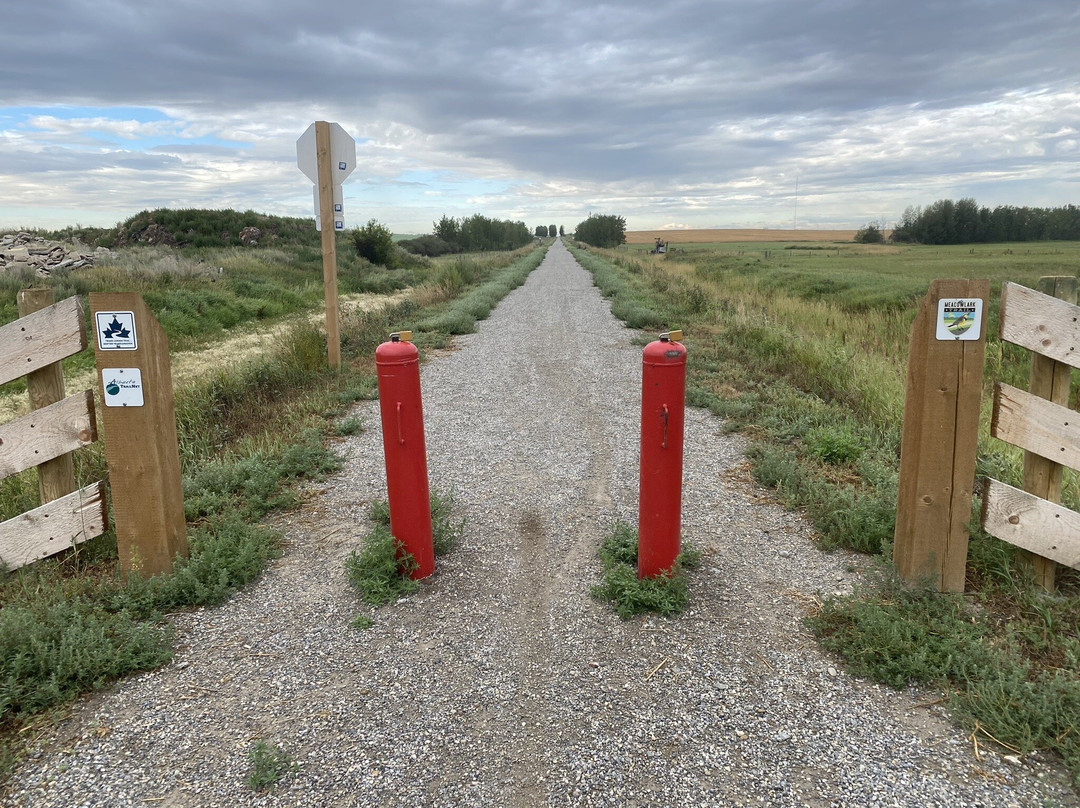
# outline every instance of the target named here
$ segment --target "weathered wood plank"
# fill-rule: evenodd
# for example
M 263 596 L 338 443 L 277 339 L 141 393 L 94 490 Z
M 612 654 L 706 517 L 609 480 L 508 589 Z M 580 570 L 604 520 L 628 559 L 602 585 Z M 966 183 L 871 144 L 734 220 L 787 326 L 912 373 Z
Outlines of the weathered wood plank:
M 986 531 L 1002 540 L 1040 556 L 1080 570 L 1080 514 L 988 477 L 984 485 L 983 524 Z
M 992 436 L 1059 464 L 1080 470 L 1080 413 L 1069 408 L 1000 382 L 995 387 L 994 405 L 991 429 Z
M 6 325 L 0 327 L 0 384 L 6 383 L 77 353 L 87 347 L 87 337 L 80 300 L 76 295 Z
M 70 454 L 63 453 L 38 465 L 39 503 L 43 504 L 74 492 L 77 488 L 73 459 Z M 66 396 L 62 363 L 56 362 L 25 375 L 31 410 L 38 410 L 64 400 Z M 55 294 L 52 288 L 21 289 L 17 296 L 18 312 L 21 319 L 55 304 Z
M 0 427 L 0 480 L 65 454 L 97 440 L 93 393 L 88 390 L 80 395 L 74 395 L 54 404 L 34 411 Z
M 1051 359 L 1075 367 L 1080 367 L 1080 308 L 1076 305 L 1008 281 L 1003 287 L 1001 298 L 1000 335 L 1003 340 L 1019 345 Z
M 10 569 L 15 569 L 57 553 L 102 534 L 107 529 L 107 520 L 104 482 L 98 482 L 0 524 L 0 560 Z
M 1034 350 L 1031 356 L 1031 368 L 1028 393 L 1068 407 L 1071 382 L 1071 368 L 1069 364 L 1057 361 Z M 1057 503 L 1061 502 L 1063 465 L 1033 452 L 1026 451 L 1024 458 L 1023 490 L 1040 498 Z M 1045 276 L 1040 278 L 1036 287 L 1038 292 L 1068 304 L 1076 304 L 1078 285 L 1076 276 Z M 1020 564 L 1030 566 L 1036 585 L 1052 593 L 1056 586 L 1056 566 L 1053 561 L 1021 550 L 1017 553 Z

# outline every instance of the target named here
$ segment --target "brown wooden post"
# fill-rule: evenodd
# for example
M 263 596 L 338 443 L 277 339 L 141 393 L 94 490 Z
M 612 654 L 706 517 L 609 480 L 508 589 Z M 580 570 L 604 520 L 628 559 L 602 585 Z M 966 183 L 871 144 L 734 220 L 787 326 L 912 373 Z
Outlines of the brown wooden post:
M 322 252 L 323 262 L 328 361 L 329 365 L 340 371 L 341 361 L 338 310 L 335 215 L 333 210 L 334 200 L 334 190 L 330 124 L 325 121 L 315 121 L 315 128 Z
M 899 575 L 910 584 L 925 582 L 941 591 L 963 592 L 965 586 L 968 533 L 975 472 L 985 349 L 986 314 L 989 306 L 989 280 L 935 280 L 922 303 L 912 328 L 908 366 L 897 511 L 893 558 Z M 942 321 L 942 301 L 979 301 L 979 320 L 957 339 Z M 962 321 L 954 326 L 956 332 L 963 327 Z
M 66 453 L 38 465 L 39 492 L 42 505 L 70 494 L 77 489 L 72 454 Z M 66 394 L 62 365 L 58 362 L 27 374 L 26 378 L 31 410 L 37 410 L 63 400 Z M 17 299 L 19 316 L 24 317 L 54 304 L 54 291 L 50 289 L 26 289 L 18 292 Z M 81 339 L 85 348 L 86 342 L 84 332 Z
M 1032 356 L 1029 393 L 1068 407 L 1071 379 L 1071 367 L 1033 351 Z M 1023 490 L 1043 499 L 1057 503 L 1061 503 L 1063 466 L 1030 451 L 1024 451 Z M 1018 562 L 1030 567 L 1036 584 L 1048 592 L 1055 591 L 1056 565 L 1055 561 L 1018 549 Z M 1038 291 L 1073 304 L 1077 302 L 1078 283 L 1076 276 L 1042 277 L 1037 286 Z
M 170 570 L 175 556 L 188 554 L 168 343 L 165 332 L 137 293 L 91 293 L 90 302 L 96 361 L 104 405 L 101 410 L 121 568 L 147 577 Z

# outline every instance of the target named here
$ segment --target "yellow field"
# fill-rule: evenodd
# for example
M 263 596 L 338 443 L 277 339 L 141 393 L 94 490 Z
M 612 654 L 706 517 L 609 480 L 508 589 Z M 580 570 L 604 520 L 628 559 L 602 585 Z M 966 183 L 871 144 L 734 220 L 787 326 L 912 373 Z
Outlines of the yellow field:
M 652 244 L 657 237 L 674 244 L 685 243 L 735 243 L 758 242 L 816 242 L 853 241 L 856 230 L 790 230 L 768 229 L 717 229 L 683 230 L 668 230 L 634 231 L 626 232 L 626 244 Z

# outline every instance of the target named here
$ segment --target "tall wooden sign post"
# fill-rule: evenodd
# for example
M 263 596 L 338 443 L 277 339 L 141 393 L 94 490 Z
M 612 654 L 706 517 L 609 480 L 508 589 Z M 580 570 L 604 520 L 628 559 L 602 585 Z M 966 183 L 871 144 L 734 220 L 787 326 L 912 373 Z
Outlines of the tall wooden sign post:
M 321 232 L 326 320 L 328 362 L 334 369 L 340 369 L 341 363 L 338 309 L 336 251 L 336 233 L 344 230 L 343 199 L 341 185 L 345 178 L 352 173 L 356 163 L 355 142 L 337 123 L 318 121 L 309 127 L 297 141 L 297 160 L 299 169 L 315 183 L 316 226 Z
M 985 333 L 989 294 L 989 280 L 939 280 L 932 283 L 912 327 L 907 376 L 897 514 L 894 538 L 894 563 L 900 576 L 910 584 L 925 582 L 941 591 L 964 592 L 966 565 L 976 461 L 985 350 Z
M 90 293 L 90 302 L 96 364 L 102 387 L 102 416 L 120 563 L 125 572 L 136 572 L 147 577 L 170 570 L 175 556 L 188 554 L 172 383 L 167 336 L 138 293 Z

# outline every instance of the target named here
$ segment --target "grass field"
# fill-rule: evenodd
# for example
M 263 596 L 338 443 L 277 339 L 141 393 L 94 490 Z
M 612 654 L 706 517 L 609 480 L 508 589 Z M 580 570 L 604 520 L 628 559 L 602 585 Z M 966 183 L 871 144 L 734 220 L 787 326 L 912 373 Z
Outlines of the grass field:
M 1016 485 L 1021 478 L 1021 452 L 989 437 L 990 393 L 995 379 L 1026 388 L 1031 355 L 997 340 L 998 301 L 1004 280 L 1034 286 L 1042 275 L 1075 275 L 1080 264 L 1080 243 L 995 244 L 973 247 L 872 246 L 828 242 L 765 243 L 738 242 L 684 245 L 665 256 L 650 256 L 647 244 L 575 252 L 622 320 L 647 332 L 683 327 L 688 351 L 688 400 L 725 418 L 725 429 L 743 431 L 751 440 L 750 455 L 756 477 L 790 507 L 802 509 L 815 524 L 822 547 L 844 547 L 881 557 L 880 573 L 851 598 L 829 598 L 808 618 L 824 645 L 844 657 L 852 671 L 899 687 L 915 681 L 941 686 L 962 720 L 1018 750 L 1050 749 L 1062 755 L 1080 784 L 1080 573 L 1062 568 L 1056 596 L 1037 591 L 1011 547 L 981 532 L 974 502 L 966 595 L 952 596 L 899 586 L 890 568 L 909 335 L 917 306 L 932 280 L 940 278 L 987 278 L 991 280 L 986 371 L 977 471 Z M 1065 473 L 1064 501 L 1080 509 L 1080 486 L 1076 473 Z M 1076 409 L 1080 388 L 1074 377 L 1070 403 Z
M 642 244 L 653 245 L 657 237 L 671 244 L 683 244 L 687 243 L 706 244 L 758 243 L 763 242 L 796 242 L 807 243 L 852 241 L 855 235 L 856 230 L 785 230 L 763 229 L 680 229 L 645 231 L 631 231 L 626 233 L 626 243 L 631 245 Z

